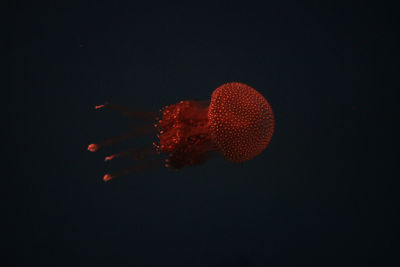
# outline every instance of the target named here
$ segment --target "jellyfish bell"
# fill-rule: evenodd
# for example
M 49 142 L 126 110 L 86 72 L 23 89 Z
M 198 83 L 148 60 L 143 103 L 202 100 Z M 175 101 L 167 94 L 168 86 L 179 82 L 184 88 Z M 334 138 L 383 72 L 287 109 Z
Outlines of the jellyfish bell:
M 160 158 L 136 164 L 129 168 L 119 172 L 105 175 L 103 180 L 108 181 L 116 177 L 135 171 L 156 168 L 163 166 L 176 169 L 186 166 L 204 164 L 211 152 L 219 152 L 228 162 L 239 163 L 249 160 L 260 154 L 269 145 L 274 129 L 274 117 L 272 109 L 267 100 L 257 91 L 248 85 L 237 82 L 223 84 L 213 91 L 210 101 L 198 101 L 188 100 L 164 107 L 157 119 L 154 113 L 141 112 L 116 105 L 106 103 L 95 108 L 108 108 L 120 111 L 134 119 L 149 120 L 156 120 L 156 124 L 135 127 L 132 132 L 115 138 L 108 139 L 102 143 L 89 145 L 88 150 L 93 152 L 105 146 L 130 138 L 156 131 L 158 139 L 152 146 L 146 146 L 140 150 L 136 148 L 106 157 L 106 161 L 117 157 L 132 156 L 135 160 L 162 154 L 168 157 L 164 160 Z
M 210 133 L 219 150 L 227 160 L 236 163 L 244 162 L 253 158 L 262 152 L 267 146 L 271 140 L 274 129 L 274 118 L 271 106 L 263 96 L 257 91 L 244 83 L 228 83 L 219 87 L 212 93 L 211 102 L 208 113 Z

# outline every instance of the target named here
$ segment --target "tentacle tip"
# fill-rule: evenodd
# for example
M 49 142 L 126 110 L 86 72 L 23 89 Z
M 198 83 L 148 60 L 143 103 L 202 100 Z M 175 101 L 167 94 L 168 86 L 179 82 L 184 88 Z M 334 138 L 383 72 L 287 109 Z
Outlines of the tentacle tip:
M 104 107 L 106 105 L 103 104 L 101 105 L 97 105 L 96 104 L 95 109 L 99 109 Z
M 96 152 L 99 148 L 100 147 L 96 144 L 91 144 L 88 146 L 88 150 L 91 152 Z
M 115 157 L 114 153 L 113 155 L 112 155 L 105 157 L 104 161 L 108 161 L 114 159 Z
M 113 178 L 114 177 L 109 174 L 105 174 L 103 178 L 104 182 L 107 182 Z

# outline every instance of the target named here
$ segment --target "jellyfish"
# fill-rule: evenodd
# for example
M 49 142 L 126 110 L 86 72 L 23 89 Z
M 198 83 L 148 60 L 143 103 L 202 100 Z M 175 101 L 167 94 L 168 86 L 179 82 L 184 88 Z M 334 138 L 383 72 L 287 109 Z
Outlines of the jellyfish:
M 242 163 L 255 157 L 265 150 L 271 140 L 274 130 L 274 115 L 271 107 L 267 100 L 257 91 L 244 83 L 236 82 L 230 82 L 222 85 L 213 91 L 210 101 L 201 101 L 187 100 L 166 106 L 158 112 L 144 112 L 109 103 L 94 107 L 100 109 L 106 108 L 119 111 L 136 120 L 152 122 L 139 126 L 134 126 L 131 132 L 109 139 L 97 144 L 89 144 L 88 150 L 94 152 L 105 146 L 143 135 L 155 133 L 157 138 L 152 144 L 134 148 L 118 153 L 107 156 L 105 162 L 120 157 L 132 157 L 136 164 L 124 170 L 104 175 L 103 180 L 108 181 L 114 178 L 133 172 L 163 167 L 174 169 L 180 169 L 186 166 L 204 164 L 212 154 L 220 154 L 228 161 L 234 163 Z M 164 158 L 150 159 L 158 155 L 164 155 Z

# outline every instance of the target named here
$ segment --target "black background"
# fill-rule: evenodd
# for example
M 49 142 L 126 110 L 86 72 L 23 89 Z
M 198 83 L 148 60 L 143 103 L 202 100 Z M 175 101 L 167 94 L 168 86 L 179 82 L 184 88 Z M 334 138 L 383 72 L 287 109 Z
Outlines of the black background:
M 396 241 L 394 233 L 398 210 L 394 203 L 398 189 L 395 184 L 395 120 L 398 67 L 397 52 L 399 44 L 394 7 L 362 2 L 282 1 L 262 4 L 219 2 L 210 5 L 200 2 L 190 4 L 94 2 L 82 4 L 67 4 L 12 3 L 10 17 L 5 26 L 11 29 L 10 50 L 13 61 L 9 68 L 11 87 L 3 97 L 6 119 L 11 119 L 3 131 L 6 135 L 4 149 L 11 172 L 4 175 L 2 189 L 2 252 L 7 253 L 0 260 L 8 265 L 158 266 L 383 266 L 393 264 Z M 177 171 L 162 169 L 131 174 L 107 183 L 102 182 L 103 173 L 130 165 L 124 160 L 105 164 L 102 159 L 107 153 L 153 142 L 152 137 L 135 140 L 93 154 L 86 150 L 88 144 L 125 132 L 129 121 L 113 112 L 93 110 L 94 105 L 109 101 L 151 111 L 185 99 L 206 100 L 217 86 L 230 81 L 244 82 L 260 91 L 270 102 L 276 117 L 276 130 L 269 146 L 260 156 L 246 163 L 235 165 L 218 158 L 210 159 L 206 164 Z

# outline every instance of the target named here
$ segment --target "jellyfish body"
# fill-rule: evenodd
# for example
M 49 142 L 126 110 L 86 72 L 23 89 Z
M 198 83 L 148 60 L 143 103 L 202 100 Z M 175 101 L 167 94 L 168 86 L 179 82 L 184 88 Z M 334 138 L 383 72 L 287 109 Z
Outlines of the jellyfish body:
M 207 160 L 209 154 L 216 151 L 220 152 L 226 160 L 235 163 L 243 162 L 251 159 L 260 154 L 267 146 L 271 140 L 274 129 L 274 117 L 272 109 L 268 102 L 258 91 L 243 83 L 234 82 L 224 84 L 213 91 L 211 101 L 194 101 L 190 100 L 167 106 L 161 110 L 161 114 L 154 125 L 157 132 L 158 141 L 153 143 L 154 151 L 159 154 L 168 155 L 164 162 L 151 165 L 150 168 L 164 166 L 177 169 L 187 166 L 202 164 Z M 87 148 L 93 152 L 105 144 L 116 142 L 128 136 L 124 136 L 107 140 L 100 144 L 92 144 Z M 138 169 L 143 169 L 143 165 L 136 165 L 125 171 L 115 174 L 106 174 L 104 181 Z M 108 159 L 115 158 L 112 154 Z M 130 153 L 131 157 L 137 153 Z M 133 114 L 127 111 L 124 113 Z
M 165 107 L 162 111 L 162 116 L 156 125 L 158 132 L 158 142 L 154 143 L 155 148 L 160 153 L 168 154 L 166 161 L 166 166 L 178 169 L 190 165 L 196 165 L 204 163 L 206 160 L 208 152 L 217 150 L 209 133 L 208 106 L 204 106 L 201 102 L 193 101 L 181 101 L 179 103 Z

